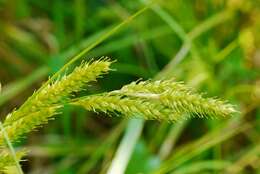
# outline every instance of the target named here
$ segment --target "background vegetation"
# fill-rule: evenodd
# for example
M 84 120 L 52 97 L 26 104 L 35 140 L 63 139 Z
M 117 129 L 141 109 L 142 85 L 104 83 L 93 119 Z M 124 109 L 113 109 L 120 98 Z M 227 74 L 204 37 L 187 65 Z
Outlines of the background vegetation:
M 22 162 L 22 166 L 25 173 L 105 173 L 112 173 L 116 170 L 124 171 L 128 174 L 140 173 L 172 173 L 176 174 L 191 173 L 260 173 L 260 137 L 259 133 L 260 76 L 260 0 L 214 0 L 208 1 L 198 0 L 194 1 L 190 0 L 181 1 L 175 0 L 156 1 L 152 5 L 147 1 L 140 0 L 132 1 L 109 1 L 59 0 L 51 1 L 21 0 L 0 0 L 0 77 L 3 91 L 0 95 L 0 108 L 1 120 L 10 112 L 21 105 L 48 77 L 58 70 L 75 55 L 85 48 L 92 48 L 93 43 L 99 42 L 116 24 L 124 24 L 119 30 L 113 31 L 105 41 L 98 44 L 83 56 L 84 61 L 94 57 L 107 56 L 116 61 L 111 67 L 117 69 L 97 82 L 90 85 L 81 95 L 91 94 L 118 89 L 129 82 L 140 79 L 167 79 L 174 78 L 179 81 L 183 81 L 200 92 L 207 92 L 206 96 L 218 96 L 230 101 L 241 112 L 232 118 L 220 119 L 193 119 L 175 123 L 152 121 L 132 120 L 115 117 L 98 116 L 79 107 L 65 107 L 63 113 L 54 121 L 15 144 L 16 148 L 26 147 L 30 150 L 27 156 L 28 160 Z M 139 11 L 138 16 L 132 16 Z

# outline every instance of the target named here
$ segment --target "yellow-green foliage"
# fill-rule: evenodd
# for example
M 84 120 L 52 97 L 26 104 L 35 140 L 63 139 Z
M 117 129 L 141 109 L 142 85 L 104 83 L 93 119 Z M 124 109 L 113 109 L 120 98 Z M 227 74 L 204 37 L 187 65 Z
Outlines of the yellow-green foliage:
M 125 97 L 122 95 L 114 95 L 110 93 L 102 95 L 95 95 L 88 97 L 82 98 L 72 104 L 82 106 L 87 110 L 92 111 L 100 111 L 104 112 L 108 114 L 119 115 L 123 115 L 127 117 L 140 117 L 146 119 L 167 120 L 169 121 L 176 120 L 178 114 L 174 115 L 173 114 L 170 108 L 166 107 L 158 102 L 156 101 L 151 101 L 140 98 Z
M 187 118 L 187 116 L 207 116 L 224 117 L 236 112 L 231 105 L 216 99 L 208 98 L 204 98 L 187 87 L 182 83 L 176 82 L 172 80 L 158 81 L 150 81 L 134 82 L 123 87 L 119 90 L 80 98 L 73 98 L 72 93 L 81 91 L 88 82 L 93 81 L 110 70 L 110 66 L 112 62 L 107 59 L 101 59 L 90 63 L 84 63 L 74 69 L 70 74 L 66 75 L 52 83 L 43 87 L 33 95 L 17 110 L 8 115 L 4 123 L 4 129 L 8 136 L 11 142 L 15 142 L 25 134 L 46 123 L 56 114 L 59 112 L 59 108 L 65 104 L 69 104 L 82 106 L 86 109 L 92 111 L 101 111 L 113 115 L 121 115 L 129 117 L 138 117 L 146 119 L 151 119 L 171 121 L 176 121 L 183 118 Z M 0 155 L 0 166 L 12 166 L 12 161 L 10 156 L 6 155 Z M 0 146 L 5 146 L 5 139 L 4 139 L 3 129 L 0 133 Z M 6 153 L 4 151 L 0 153 Z
M 52 107 L 43 109 L 39 111 L 33 112 L 21 118 L 9 125 L 5 126 L 5 131 L 7 134 L 10 140 L 13 142 L 17 141 L 22 135 L 31 131 L 41 125 L 47 123 L 49 119 L 57 113 L 58 106 L 54 107 Z M 3 133 L 3 131 L 1 131 L 0 134 L 0 144 L 3 144 L 5 141 Z
M 223 116 L 224 117 L 230 115 L 235 112 L 233 106 L 222 101 L 217 99 L 209 98 L 203 98 L 202 95 L 198 94 L 194 92 L 189 88 L 179 82 L 175 82 L 172 80 L 167 80 L 163 81 L 156 81 L 152 82 L 148 81 L 143 81 L 138 83 L 134 82 L 130 84 L 123 87 L 118 93 L 120 93 L 129 96 L 133 96 L 160 101 L 160 103 L 171 108 L 174 112 L 183 113 L 187 113 L 193 115 L 202 116 L 219 117 Z
M 14 166 L 15 166 L 15 162 L 10 152 L 8 151 L 10 150 L 5 149 L 1 149 L 0 156 L 0 173 L 6 171 L 6 169 L 11 167 Z M 21 151 L 17 151 L 16 154 L 17 159 L 19 159 L 19 160 L 24 156 L 26 155 L 26 151 L 24 150 L 19 150 Z
M 4 123 L 6 125 L 8 125 L 20 118 L 34 112 L 38 111 L 56 104 L 69 97 L 72 92 L 76 92 L 80 91 L 85 84 L 91 81 L 95 81 L 97 78 L 106 73 L 110 70 L 109 67 L 112 62 L 105 59 L 100 59 L 102 60 L 95 61 L 91 63 L 83 63 L 79 66 L 75 68 L 71 74 L 63 76 L 60 80 L 55 81 L 54 83 L 49 85 L 43 89 L 33 98 L 29 98 L 27 102 L 18 110 L 20 111 L 15 111 L 8 115 Z

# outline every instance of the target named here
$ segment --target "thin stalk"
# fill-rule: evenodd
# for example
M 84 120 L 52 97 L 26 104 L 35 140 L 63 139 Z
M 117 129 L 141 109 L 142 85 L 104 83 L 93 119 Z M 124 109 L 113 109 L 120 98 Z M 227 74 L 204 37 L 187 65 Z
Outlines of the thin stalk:
M 188 39 L 186 32 L 184 30 L 180 24 L 169 14 L 158 5 L 156 4 L 155 4 L 151 6 L 151 8 L 161 19 L 165 21 L 165 23 L 167 23 L 172 30 L 179 36 L 181 40 L 186 41 L 184 40 Z M 144 0 L 139 0 L 143 3 L 147 3 L 146 4 L 148 3 Z
M 144 120 L 140 119 L 133 119 L 129 121 L 128 126 L 126 130 L 126 132 L 116 152 L 114 159 L 113 159 L 109 169 L 108 170 L 107 174 L 123 174 L 125 171 L 128 163 L 133 152 L 135 146 L 139 137 L 141 134 L 143 128 L 144 122 Z
M 224 22 L 230 18 L 232 17 L 232 13 L 230 11 L 224 10 L 226 11 L 223 11 L 214 15 L 201 23 L 197 26 L 191 31 L 187 34 L 187 38 L 189 39 L 186 39 L 178 53 L 172 59 L 159 74 L 161 75 L 159 76 L 167 76 L 170 72 L 171 74 L 171 70 L 184 59 L 191 49 L 193 40 L 195 39 L 205 32 L 211 29 L 217 25 Z
M 228 10 L 224 10 L 214 15 L 201 23 L 190 32 L 188 34 L 188 38 L 189 36 L 190 40 L 193 40 L 202 34 L 211 29 L 217 25 L 226 21 L 231 18 L 233 14 L 232 12 Z
M 215 61 L 218 63 L 222 61 L 234 50 L 239 46 L 237 39 L 236 39 L 231 42 L 223 49 L 215 56 Z

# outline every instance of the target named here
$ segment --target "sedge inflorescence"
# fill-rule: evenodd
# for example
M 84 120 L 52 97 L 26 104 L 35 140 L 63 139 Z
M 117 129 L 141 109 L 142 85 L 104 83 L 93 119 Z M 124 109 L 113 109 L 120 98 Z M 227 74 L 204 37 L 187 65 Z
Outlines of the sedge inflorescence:
M 0 167 L 11 158 L 4 150 L 6 145 L 4 133 L 6 133 L 11 142 L 17 142 L 21 137 L 42 125 L 47 123 L 52 118 L 59 113 L 64 104 L 68 104 L 81 106 L 90 111 L 101 112 L 107 113 L 107 115 L 122 115 L 130 118 L 135 117 L 151 120 L 156 120 L 177 121 L 189 116 L 208 117 L 225 117 L 231 115 L 236 112 L 232 105 L 217 99 L 209 98 L 205 98 L 182 83 L 171 80 L 153 81 L 145 81 L 133 82 L 124 86 L 119 90 L 77 98 L 71 95 L 85 89 L 86 84 L 93 81 L 105 74 L 110 70 L 111 60 L 104 58 L 99 60 L 90 62 L 86 62 L 77 67 L 70 73 L 44 86 L 38 91 L 33 94 L 20 108 L 8 114 L 3 124 L 5 129 L 0 131 L 0 145 L 2 149 L 0 152 L 5 154 L 0 156 Z M 23 155 L 22 152 L 19 157 Z
M 33 112 L 36 112 L 44 108 L 44 109 L 54 105 L 54 104 L 58 104 L 69 97 L 73 92 L 77 92 L 83 89 L 84 85 L 92 81 L 96 81 L 96 79 L 109 71 L 111 62 L 106 59 L 100 59 L 102 60 L 95 61 L 91 63 L 87 62 L 88 63 L 83 63 L 79 66 L 75 68 L 73 72 L 68 75 L 64 75 L 60 80 L 57 80 L 51 84 L 49 84 L 35 95 L 33 98 L 29 98 L 28 102 L 19 109 L 19 111 L 15 111 L 8 115 L 4 123 L 5 125 L 9 124 L 26 115 Z
M 162 81 L 146 81 L 134 82 L 128 85 L 125 85 L 122 89 L 99 95 L 82 98 L 77 101 L 73 102 L 73 104 L 82 106 L 88 110 L 101 111 L 107 113 L 119 113 L 131 117 L 141 117 L 147 119 L 151 119 L 171 121 L 177 121 L 181 119 L 185 119 L 190 116 L 207 117 L 225 117 L 235 112 L 233 106 L 217 99 L 209 98 L 203 98 L 202 95 L 196 93 L 182 83 L 171 80 L 166 80 Z

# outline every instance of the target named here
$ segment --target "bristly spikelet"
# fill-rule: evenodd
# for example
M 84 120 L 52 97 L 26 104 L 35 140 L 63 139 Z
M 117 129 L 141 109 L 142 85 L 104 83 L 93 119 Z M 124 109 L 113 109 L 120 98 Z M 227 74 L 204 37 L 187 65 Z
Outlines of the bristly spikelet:
M 59 106 L 55 106 L 57 107 L 52 107 L 29 114 L 7 126 L 5 126 L 5 131 L 11 141 L 11 142 L 15 142 L 19 140 L 23 135 L 35 129 L 41 125 L 46 124 L 54 115 L 58 113 L 57 109 L 58 111 Z M 2 131 L 0 131 L 0 146 L 4 144 L 5 142 L 4 136 Z
M 13 157 L 8 149 L 0 149 L 0 173 L 5 171 L 8 168 L 6 167 L 15 166 L 15 162 Z M 20 150 L 16 152 L 16 158 L 20 160 L 21 158 L 27 154 L 27 151 L 25 150 Z
M 173 91 L 168 91 L 160 95 L 160 99 L 161 103 L 179 112 L 187 113 L 191 115 L 191 116 L 206 117 L 226 117 L 231 115 L 235 113 L 236 111 L 233 107 L 233 106 L 217 99 L 209 98 L 204 98 L 200 95 L 198 94 L 188 93 L 184 93 Z
M 29 99 L 25 106 L 22 106 L 19 110 L 12 113 L 8 115 L 4 123 L 6 125 L 7 125 L 18 119 L 31 113 L 60 102 L 65 99 L 69 97 L 71 93 L 81 91 L 84 86 L 87 82 L 95 81 L 99 77 L 106 73 L 110 70 L 110 66 L 112 62 L 105 58 L 95 61 L 91 63 L 83 63 L 79 66 L 75 68 L 73 72 L 68 75 L 63 76 L 60 80 L 58 80 L 52 84 L 49 85 L 40 91 L 33 99 Z
M 118 95 L 108 94 L 104 94 L 106 95 L 97 95 L 81 98 L 81 99 L 74 102 L 71 104 L 82 106 L 87 110 L 92 111 L 99 111 L 104 112 L 108 114 L 114 113 L 116 115 L 120 113 L 127 117 L 138 117 L 147 119 L 152 120 L 156 119 L 157 120 L 167 120 L 176 121 L 179 117 L 180 115 L 178 113 L 174 113 L 167 107 L 156 102 L 152 102 L 139 98 L 141 99 L 135 99 Z
M 121 92 L 129 93 L 133 93 L 142 92 L 149 93 L 160 94 L 168 90 L 173 90 L 183 92 L 188 92 L 192 91 L 192 89 L 186 86 L 185 86 L 183 82 L 177 82 L 173 80 L 159 80 L 155 81 L 143 81 L 133 82 L 129 84 L 122 87 Z
M 216 99 L 208 98 L 204 98 L 199 94 L 194 93 L 191 89 L 185 86 L 184 84 L 170 80 L 164 81 L 142 81 L 138 83 L 135 82 L 125 86 L 122 89 L 111 92 L 113 94 L 117 94 L 124 95 L 129 97 L 140 98 L 145 99 L 150 101 L 153 100 L 159 102 L 160 104 L 172 109 L 173 113 L 185 114 L 185 115 L 189 114 L 190 116 L 209 117 L 223 117 L 231 115 L 236 112 L 232 105 L 226 103 Z

